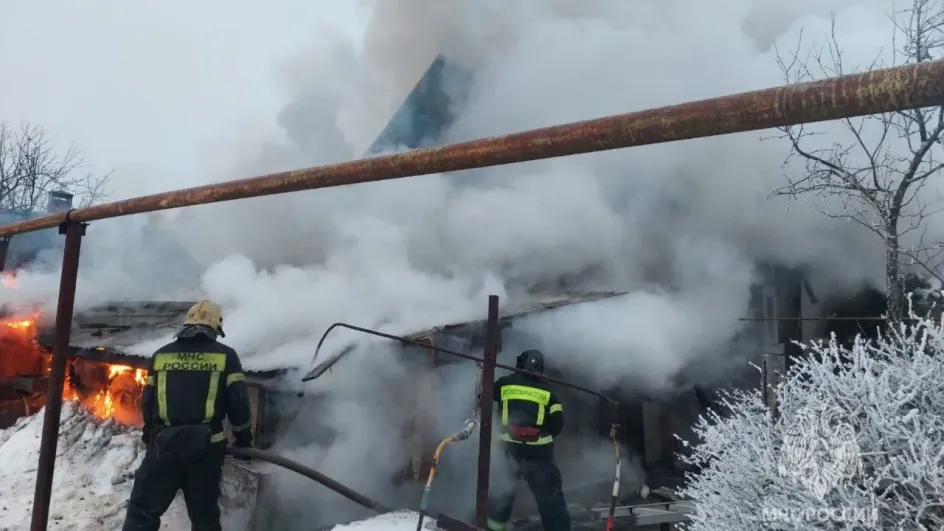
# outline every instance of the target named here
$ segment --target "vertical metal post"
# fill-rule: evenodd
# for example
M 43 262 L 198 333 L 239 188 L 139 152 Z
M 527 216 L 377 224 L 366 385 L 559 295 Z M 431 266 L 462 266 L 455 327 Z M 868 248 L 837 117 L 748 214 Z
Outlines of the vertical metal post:
M 0 272 L 4 272 L 5 268 L 9 246 L 10 245 L 11 237 L 4 237 L 0 239 Z
M 65 242 L 58 300 L 56 314 L 51 373 L 49 377 L 40 447 L 30 531 L 46 531 L 48 521 L 59 430 L 59 426 L 66 369 L 69 353 L 70 336 L 74 306 L 81 242 L 82 237 L 85 233 L 85 224 L 68 221 L 59 226 L 59 233 L 65 235 Z
M 480 414 L 478 470 L 477 479 L 475 524 L 478 529 L 487 529 L 487 514 L 489 487 L 490 457 L 492 434 L 493 385 L 499 338 L 498 319 L 499 297 L 495 295 L 490 295 L 489 299 L 484 351 L 484 359 L 482 371 L 482 389 L 480 403 Z

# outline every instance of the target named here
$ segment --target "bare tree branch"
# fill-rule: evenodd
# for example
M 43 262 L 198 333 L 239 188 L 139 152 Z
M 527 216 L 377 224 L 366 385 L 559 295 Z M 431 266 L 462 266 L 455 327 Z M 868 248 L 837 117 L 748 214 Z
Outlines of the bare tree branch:
M 944 244 L 927 240 L 928 219 L 944 211 L 944 200 L 929 206 L 929 192 L 927 181 L 944 173 L 944 106 L 885 114 L 841 121 L 847 135 L 828 143 L 823 142 L 824 137 L 803 126 L 781 127 L 779 138 L 789 141 L 791 151 L 783 167 L 794 159 L 802 161 L 803 170 L 799 177 L 786 176 L 787 184 L 773 191 L 770 196 L 784 196 L 797 200 L 802 196 L 819 199 L 814 204 L 824 215 L 855 222 L 881 237 L 886 247 L 886 291 L 889 319 L 900 319 L 906 306 L 902 285 L 902 268 L 916 267 L 944 282 Z M 944 47 L 944 0 L 913 0 L 910 8 L 890 15 L 894 23 L 892 55 L 896 64 L 915 63 L 939 58 Z M 775 49 L 777 61 L 788 83 L 800 83 L 814 79 L 885 67 L 879 53 L 870 64 L 853 67 L 847 64 L 837 38 L 836 21 L 834 16 L 824 43 L 802 56 L 802 31 L 795 50 L 786 55 Z M 829 211 L 829 205 L 839 204 L 839 212 Z M 915 241 L 906 246 L 902 242 L 903 237 Z
M 89 205 L 107 198 L 107 188 L 111 173 L 100 176 L 92 173 L 79 150 L 71 145 L 64 150 L 57 151 L 54 146 L 55 138 L 48 135 L 41 126 L 24 123 L 15 129 L 0 121 L 0 209 L 14 212 L 20 215 L 28 215 L 43 208 L 49 192 L 61 191 L 73 194 L 79 206 Z

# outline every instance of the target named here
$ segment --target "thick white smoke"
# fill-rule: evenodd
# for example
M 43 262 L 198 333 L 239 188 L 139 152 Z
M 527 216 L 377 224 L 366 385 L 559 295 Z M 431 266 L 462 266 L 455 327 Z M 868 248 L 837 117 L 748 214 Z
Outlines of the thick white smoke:
M 198 286 L 171 279 L 175 256 L 154 254 L 123 223 L 94 223 L 86 239 L 79 295 L 83 304 L 108 299 L 205 295 L 223 304 L 229 343 L 242 352 L 249 368 L 306 366 L 323 330 L 337 320 L 404 333 L 439 324 L 483 318 L 488 293 L 522 301 L 527 291 L 568 277 L 575 288 L 631 291 L 624 299 L 560 311 L 527 320 L 521 329 L 548 352 L 551 362 L 603 387 L 645 371 L 647 383 L 657 388 L 693 359 L 718 351 L 738 330 L 758 261 L 806 266 L 824 289 L 881 277 L 880 249 L 850 225 L 828 220 L 805 206 L 765 200 L 767 192 L 783 183 L 781 166 L 789 146 L 778 140 L 760 141 L 767 131 L 482 170 L 451 176 L 430 176 L 188 209 L 161 219 L 206 269 Z M 366 3 L 370 15 L 363 43 L 327 29 L 318 33 L 309 49 L 281 65 L 280 81 L 289 99 L 272 126 L 240 133 L 239 151 L 229 153 L 216 180 L 356 158 L 365 150 L 434 56 L 440 52 L 477 73 L 470 104 L 446 138 L 460 140 L 778 85 L 783 82 L 770 46 L 794 47 L 802 24 L 810 41 L 828 28 L 828 11 L 838 8 L 838 37 L 854 63 L 865 64 L 891 39 L 887 0 L 777 2 L 773 0 L 721 0 L 704 4 L 685 0 L 518 0 L 380 0 Z M 369 478 L 386 477 L 390 470 L 361 470 L 355 457 L 393 441 L 389 416 L 352 398 L 313 416 L 323 419 L 355 417 L 346 446 L 296 450 L 312 462 L 349 463 L 334 474 L 369 488 Z M 349 359 L 350 367 L 309 388 L 310 392 L 347 382 L 369 395 L 374 367 L 394 360 L 379 353 Z M 22 276 L 23 294 L 53 296 L 58 274 Z M 458 384 L 445 386 L 455 392 L 453 423 L 464 418 L 472 381 L 466 371 Z M 354 337 L 339 333 L 335 347 Z
M 847 229 L 800 208 L 784 214 L 784 203 L 763 199 L 779 183 L 785 144 L 776 141 L 758 142 L 759 134 L 746 134 L 478 171 L 467 177 L 432 176 L 184 210 L 164 223 L 208 269 L 198 290 L 225 303 L 232 341 L 266 365 L 306 363 L 312 338 L 330 321 L 349 318 L 371 326 L 385 321 L 401 331 L 481 314 L 485 292 L 503 282 L 537 284 L 593 268 L 591 287 L 631 290 L 643 285 L 675 283 L 673 270 L 691 284 L 748 283 L 747 266 L 723 271 L 713 265 L 719 256 L 749 265 L 758 260 L 831 267 L 837 249 L 861 249 Z M 702 13 L 681 2 L 639 3 L 527 1 L 511 9 L 504 2 L 455 2 L 443 5 L 414 0 L 373 4 L 365 43 L 348 42 L 340 32 L 321 31 L 309 51 L 281 65 L 291 100 L 277 118 L 283 133 L 259 140 L 260 150 L 239 152 L 227 177 L 355 158 L 363 150 L 438 51 L 477 70 L 477 84 L 470 104 L 448 139 L 465 139 L 775 85 L 782 80 L 768 48 L 773 34 L 787 47 L 795 45 L 798 23 L 789 28 L 773 2 L 725 1 Z M 177 279 L 175 256 L 148 250 L 137 226 L 128 231 L 126 220 L 93 224 L 85 245 L 80 301 L 180 295 L 195 287 Z M 888 40 L 881 11 L 850 10 L 840 14 L 839 28 L 852 53 L 868 59 Z M 856 280 L 874 274 L 866 261 L 843 259 L 843 278 Z M 732 301 L 716 315 L 740 315 L 744 290 L 725 289 Z M 44 277 L 35 282 L 25 281 L 24 293 L 52 286 Z M 854 2 L 833 2 L 804 12 L 822 13 Z M 802 21 L 809 28 L 825 30 L 823 18 Z M 254 343 L 261 328 L 276 342 Z M 790 10 L 794 23 L 804 11 Z

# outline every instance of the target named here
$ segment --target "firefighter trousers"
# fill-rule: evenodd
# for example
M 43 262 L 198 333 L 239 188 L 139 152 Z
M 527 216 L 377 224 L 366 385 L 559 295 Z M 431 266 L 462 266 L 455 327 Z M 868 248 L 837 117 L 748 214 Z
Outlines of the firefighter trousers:
M 220 510 L 218 503 L 225 452 L 225 444 L 211 444 L 202 456 L 185 460 L 168 460 L 160 459 L 154 444 L 149 445 L 147 452 L 136 474 L 122 531 L 159 531 L 161 518 L 170 506 L 178 491 L 182 491 L 192 531 L 221 531 Z
M 548 531 L 569 531 L 571 527 L 570 515 L 563 495 L 561 474 L 555 462 L 552 449 L 549 447 L 531 455 L 524 455 L 516 448 L 506 448 L 505 452 L 510 470 L 497 472 L 512 475 L 513 481 L 511 488 L 499 489 L 490 498 L 488 516 L 488 528 L 493 531 L 502 531 L 511 516 L 518 484 L 522 478 L 526 481 L 535 499 L 544 529 Z

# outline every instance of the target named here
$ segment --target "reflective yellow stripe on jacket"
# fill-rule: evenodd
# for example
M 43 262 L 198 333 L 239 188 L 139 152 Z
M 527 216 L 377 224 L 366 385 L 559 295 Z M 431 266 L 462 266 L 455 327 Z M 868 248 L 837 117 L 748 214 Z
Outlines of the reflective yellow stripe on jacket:
M 245 381 L 245 375 L 241 372 L 236 372 L 228 375 L 226 379 L 226 386 L 228 387 L 236 383 Z M 232 431 L 237 432 L 244 431 L 251 428 L 252 422 L 251 420 L 239 425 L 232 425 Z
M 221 375 L 225 371 L 227 355 L 223 353 L 160 353 L 155 355 L 154 366 L 156 378 L 158 413 L 165 426 L 170 424 L 168 415 L 167 402 L 167 371 L 190 371 L 211 372 L 205 404 L 205 413 L 204 422 L 209 423 L 215 415 L 215 409 Z M 215 434 L 215 438 L 223 434 Z
M 502 425 L 507 427 L 509 420 L 509 400 L 520 400 L 535 403 L 538 407 L 535 425 L 540 428 L 544 423 L 546 411 L 551 398 L 551 392 L 542 389 L 519 385 L 503 385 L 501 389 Z M 549 435 L 542 436 L 536 441 L 526 443 L 515 440 L 507 432 L 502 434 L 501 439 L 507 442 L 530 445 L 545 445 L 553 442 L 553 437 Z M 563 410 L 558 403 L 550 408 L 550 413 Z

